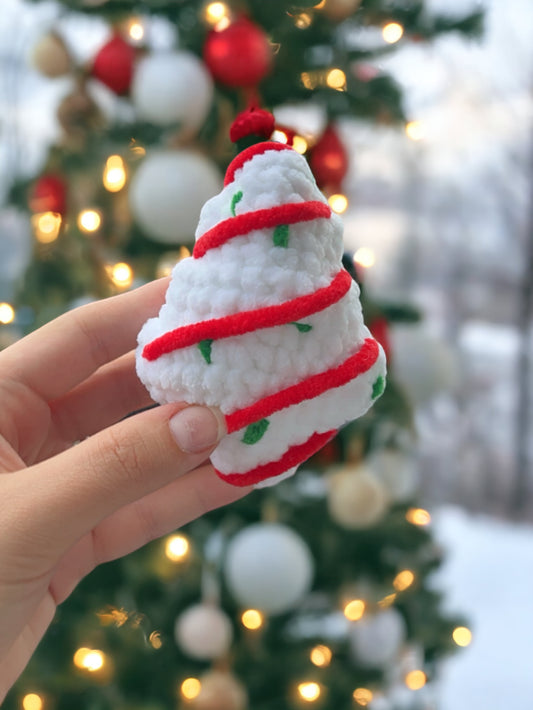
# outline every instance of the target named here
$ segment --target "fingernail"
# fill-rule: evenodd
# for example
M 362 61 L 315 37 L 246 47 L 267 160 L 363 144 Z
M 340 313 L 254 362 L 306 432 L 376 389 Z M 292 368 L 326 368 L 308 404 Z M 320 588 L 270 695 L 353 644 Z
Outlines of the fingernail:
M 169 420 L 170 432 L 181 450 L 186 453 L 199 453 L 214 446 L 224 434 L 225 430 L 222 415 L 218 416 L 214 411 L 206 407 L 192 405 L 180 411 Z

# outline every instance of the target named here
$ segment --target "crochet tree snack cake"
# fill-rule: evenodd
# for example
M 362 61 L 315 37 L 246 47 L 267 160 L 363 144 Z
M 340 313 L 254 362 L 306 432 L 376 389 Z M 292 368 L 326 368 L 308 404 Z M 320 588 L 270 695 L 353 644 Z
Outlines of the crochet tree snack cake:
M 218 476 L 233 485 L 269 485 L 293 474 L 298 466 L 327 443 L 341 426 L 365 413 L 385 387 L 385 355 L 363 323 L 358 286 L 341 264 L 343 249 L 341 218 L 334 214 L 318 188 L 304 157 L 283 143 L 265 142 L 248 147 L 235 158 L 227 170 L 223 190 L 202 207 L 192 256 L 175 264 L 165 301 L 158 316 L 147 321 L 138 336 L 137 373 L 156 402 L 163 403 L 181 401 L 219 407 L 225 416 L 228 432 L 212 454 L 211 460 Z

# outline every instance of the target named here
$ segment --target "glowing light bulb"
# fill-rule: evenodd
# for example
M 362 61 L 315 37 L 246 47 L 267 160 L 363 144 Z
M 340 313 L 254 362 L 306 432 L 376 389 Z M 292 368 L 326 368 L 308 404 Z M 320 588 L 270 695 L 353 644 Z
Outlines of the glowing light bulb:
M 119 192 L 126 185 L 127 176 L 124 162 L 121 156 L 117 155 L 111 155 L 107 159 L 103 175 L 103 183 L 105 188 L 110 192 Z
M 294 19 L 295 26 L 299 29 L 306 29 L 312 24 L 313 18 L 311 14 L 307 13 L 302 13 L 295 16 Z
M 144 38 L 145 30 L 143 25 L 140 20 L 136 19 L 132 19 L 129 24 L 128 29 L 128 34 L 130 38 L 136 42 L 140 42 Z
M 344 213 L 348 206 L 348 198 L 343 194 L 334 194 L 328 197 L 328 202 L 331 208 L 335 213 L 340 214 Z
M 404 33 L 404 29 L 402 25 L 398 23 L 394 22 L 390 22 L 382 28 L 382 34 L 383 38 L 387 43 L 391 44 L 395 43 L 401 39 Z
M 250 630 L 257 630 L 262 627 L 264 622 L 264 618 L 260 611 L 253 609 L 248 609 L 243 612 L 241 616 L 241 621 L 243 625 L 246 628 Z
M 280 143 L 287 144 L 288 142 L 288 135 L 282 130 L 277 129 L 273 132 L 272 136 L 272 140 Z
M 415 120 L 408 122 L 405 126 L 405 130 L 406 134 L 411 140 L 415 141 L 422 140 L 426 134 L 425 127 L 422 121 Z
M 346 618 L 351 621 L 356 621 L 360 619 L 363 615 L 365 611 L 366 606 L 364 601 L 360 599 L 355 599 L 348 602 L 344 607 L 343 612 Z
M 425 685 L 427 681 L 427 677 L 425 673 L 421 670 L 413 670 L 406 674 L 405 679 L 405 683 L 408 688 L 412 690 L 416 690 L 421 689 Z
M 128 288 L 132 284 L 134 276 L 132 268 L 126 262 L 119 262 L 108 266 L 108 270 L 109 278 L 116 287 L 121 289 Z
M 13 322 L 15 318 L 15 311 L 13 307 L 9 303 L 5 302 L 0 302 L 0 323 L 5 325 L 9 324 Z
M 321 687 L 318 683 L 313 681 L 299 683 L 297 687 L 298 693 L 301 699 L 307 702 L 314 702 L 320 697 L 321 693 Z
M 96 232 L 99 228 L 101 224 L 101 217 L 99 212 L 93 209 L 87 209 L 80 212 L 78 216 L 77 222 L 79 229 L 87 233 L 92 233 Z
M 431 521 L 431 515 L 427 510 L 419 508 L 411 508 L 407 510 L 405 517 L 407 521 L 412 524 L 420 526 L 428 525 Z
M 395 601 L 397 596 L 396 593 L 392 593 L 379 600 L 377 603 L 380 608 L 387 608 L 392 605 Z
M 412 585 L 415 579 L 414 573 L 410 570 L 403 570 L 397 574 L 393 581 L 394 588 L 398 591 L 403 591 Z
M 22 700 L 22 704 L 23 710 L 41 710 L 44 706 L 44 702 L 41 696 L 35 693 L 29 693 L 24 696 Z
M 33 215 L 31 219 L 35 237 L 39 243 L 46 244 L 55 241 L 59 235 L 62 222 L 62 218 L 59 213 L 51 212 L 44 212 Z
M 465 647 L 471 643 L 472 639 L 472 632 L 466 627 L 456 627 L 452 633 L 452 637 L 454 641 L 458 646 Z
M 365 268 L 371 268 L 375 263 L 375 254 L 373 250 L 367 247 L 360 247 L 355 253 L 353 258 L 354 262 Z
M 332 658 L 332 654 L 331 650 L 328 646 L 322 645 L 317 645 L 311 650 L 310 655 L 310 659 L 313 664 L 318 667 L 327 667 L 330 663 Z
M 176 534 L 167 538 L 165 545 L 165 553 L 168 559 L 174 562 L 181 562 L 188 556 L 190 549 L 190 544 L 188 539 L 184 535 Z
M 204 14 L 204 18 L 208 25 L 212 25 L 217 32 L 227 28 L 230 24 L 230 11 L 228 5 L 223 2 L 211 2 L 205 7 Z
M 201 683 L 198 678 L 190 677 L 183 681 L 180 687 L 180 691 L 183 698 L 187 700 L 192 700 L 196 698 L 199 694 L 201 690 Z
M 303 155 L 308 150 L 308 144 L 307 140 L 303 137 L 299 135 L 295 135 L 293 138 L 293 142 L 292 146 L 294 150 Z
M 96 672 L 104 667 L 106 660 L 105 654 L 99 650 L 94 650 L 84 647 L 78 649 L 74 655 L 74 663 L 78 668 L 92 672 Z
M 371 690 L 367 688 L 356 688 L 353 692 L 353 697 L 355 702 L 364 707 L 368 705 L 373 699 L 373 694 Z
M 346 89 L 346 77 L 345 72 L 338 68 L 332 68 L 328 73 L 326 78 L 326 82 L 329 87 L 337 90 L 342 91 Z

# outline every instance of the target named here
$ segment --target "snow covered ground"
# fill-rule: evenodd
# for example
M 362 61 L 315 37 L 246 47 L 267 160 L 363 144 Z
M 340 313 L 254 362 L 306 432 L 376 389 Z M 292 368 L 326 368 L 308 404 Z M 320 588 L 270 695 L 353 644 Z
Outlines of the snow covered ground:
M 530 710 L 533 706 L 533 599 L 531 591 L 533 586 L 533 527 L 494 520 L 483 516 L 474 516 L 457 508 L 444 508 L 434 513 L 434 526 L 436 537 L 447 551 L 447 558 L 435 583 L 445 592 L 446 603 L 450 610 L 459 611 L 469 617 L 474 639 L 469 647 L 461 650 L 443 667 L 440 686 L 439 710 Z

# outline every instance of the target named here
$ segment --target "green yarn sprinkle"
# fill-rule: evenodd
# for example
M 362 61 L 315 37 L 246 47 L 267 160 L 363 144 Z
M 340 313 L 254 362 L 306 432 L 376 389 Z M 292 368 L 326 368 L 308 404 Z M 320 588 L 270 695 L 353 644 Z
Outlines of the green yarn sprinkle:
M 212 364 L 211 355 L 213 339 L 206 339 L 198 342 L 198 347 L 203 357 L 208 364 Z
M 269 426 L 269 422 L 267 419 L 263 419 L 249 425 L 247 428 L 241 441 L 245 444 L 252 445 L 258 442 L 264 435 Z
M 243 196 L 243 191 L 239 191 L 233 195 L 231 203 L 231 212 L 232 216 L 236 216 L 235 210 L 237 203 L 241 200 Z
M 279 247 L 286 248 L 288 247 L 289 233 L 289 225 L 279 225 L 275 227 L 273 235 L 273 241 L 274 245 Z
M 372 398 L 374 399 L 380 396 L 384 392 L 386 382 L 384 377 L 380 375 L 373 384 L 372 389 Z
M 294 322 L 290 323 L 295 326 L 298 330 L 298 331 L 302 333 L 306 333 L 312 330 L 313 326 L 309 324 Z

